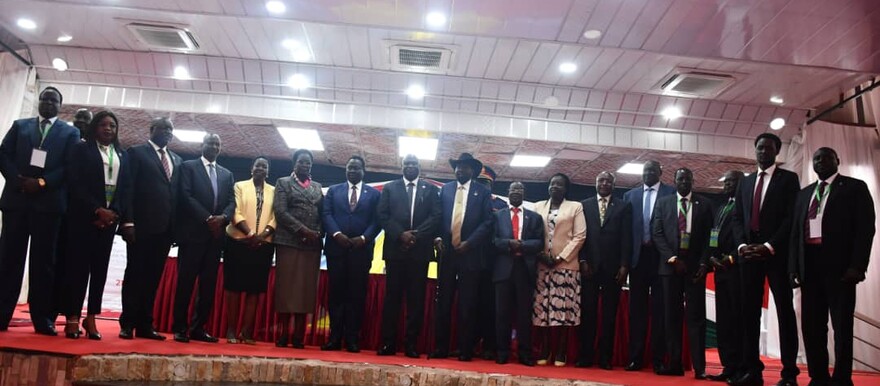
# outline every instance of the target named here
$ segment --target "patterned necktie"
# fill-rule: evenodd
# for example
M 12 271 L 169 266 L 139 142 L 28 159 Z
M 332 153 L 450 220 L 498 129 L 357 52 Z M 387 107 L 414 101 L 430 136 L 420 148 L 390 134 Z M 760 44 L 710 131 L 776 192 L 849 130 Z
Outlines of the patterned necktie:
M 818 191 L 818 197 L 814 194 L 811 201 L 808 211 L 808 215 L 805 221 L 805 238 L 810 239 L 810 219 L 816 219 L 818 215 L 818 211 L 821 200 L 824 196 L 826 192 L 827 182 L 823 181 L 819 184 Z
M 681 199 L 681 210 L 679 210 L 678 220 L 678 224 L 680 233 L 687 233 L 687 215 L 688 209 L 687 202 L 687 198 L 683 197 Z
M 466 193 L 464 186 L 459 186 L 455 195 L 451 226 L 452 242 L 453 247 L 458 247 L 461 243 L 461 230 L 464 213 L 464 197 Z
M 599 210 L 600 218 L 600 225 L 604 226 L 607 207 L 607 199 L 603 196 L 600 200 Z
M 409 182 L 406 188 L 406 192 L 408 197 L 408 201 L 410 210 L 410 228 L 412 228 L 413 224 L 413 220 L 414 216 L 412 212 L 413 212 L 414 206 L 414 188 L 415 184 L 413 182 Z
M 513 237 L 516 241 L 520 239 L 519 230 L 519 216 L 520 208 L 514 207 L 516 208 L 512 208 L 513 215 L 512 217 L 512 221 Z
M 651 196 L 653 192 L 654 188 L 649 188 L 644 192 L 643 215 L 643 233 L 642 242 L 649 242 L 651 239 L 650 225 L 651 217 Z
M 211 182 L 213 193 L 214 202 L 213 205 L 214 210 L 216 210 L 218 202 L 218 188 L 217 177 L 214 163 L 208 163 L 209 171 L 209 177 Z
M 357 189 L 357 185 L 353 185 L 351 189 L 351 194 L 349 203 L 351 212 L 352 210 L 353 212 L 357 205 L 358 199 Z
M 757 182 L 755 191 L 753 195 L 753 200 L 750 223 L 750 230 L 753 232 L 758 232 L 760 227 L 760 212 L 761 208 L 763 191 L 764 181 L 764 177 L 766 173 L 762 171 L 759 175 Z
M 167 179 L 168 179 L 170 182 L 172 173 L 168 159 L 166 155 L 166 151 L 163 149 L 157 149 L 160 154 L 160 160 L 164 170 Z

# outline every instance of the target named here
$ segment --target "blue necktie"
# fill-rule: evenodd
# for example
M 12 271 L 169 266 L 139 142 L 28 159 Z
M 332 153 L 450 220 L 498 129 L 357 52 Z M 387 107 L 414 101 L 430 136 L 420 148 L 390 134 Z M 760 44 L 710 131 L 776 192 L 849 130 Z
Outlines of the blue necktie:
M 216 166 L 212 163 L 208 165 L 209 167 L 209 177 L 212 185 L 214 202 L 213 208 L 215 211 L 217 207 L 218 195 L 218 188 L 217 177 L 215 167 Z
M 643 233 L 642 242 L 649 242 L 651 239 L 650 223 L 651 219 L 651 196 L 654 189 L 649 187 L 644 193 L 643 212 Z

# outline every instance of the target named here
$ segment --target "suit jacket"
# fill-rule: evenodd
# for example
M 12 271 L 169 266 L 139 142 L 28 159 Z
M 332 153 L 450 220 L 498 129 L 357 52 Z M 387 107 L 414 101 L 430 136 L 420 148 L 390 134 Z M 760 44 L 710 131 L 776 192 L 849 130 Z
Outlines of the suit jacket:
M 229 220 L 233 219 L 235 209 L 234 180 L 232 173 L 215 162 L 215 166 L 217 177 L 217 203 L 215 208 L 214 201 L 214 194 L 209 175 L 201 158 L 194 159 L 183 162 L 180 167 L 180 204 L 177 211 L 178 233 L 178 242 L 182 244 L 211 241 L 212 236 L 206 222 L 210 216 L 223 215 Z
M 262 233 L 267 227 L 276 228 L 277 226 L 272 207 L 273 207 L 275 188 L 266 182 L 263 185 L 263 200 L 262 209 L 260 213 L 260 229 L 255 229 L 257 218 L 257 199 L 256 188 L 252 179 L 236 182 L 234 186 L 235 207 L 234 214 L 230 222 L 225 229 L 228 236 L 234 239 L 242 239 L 248 236 L 239 230 L 235 225 L 244 220 L 249 228 L 257 234 Z M 271 242 L 272 238 L 271 235 L 265 240 Z
M 123 180 L 129 177 L 129 166 L 126 154 L 114 146 L 115 156 L 120 162 L 117 178 L 116 190 L 108 207 L 106 200 L 105 185 L 105 176 L 107 172 L 97 142 L 92 141 L 78 142 L 73 146 L 68 158 L 68 182 L 70 195 L 69 199 L 70 205 L 68 216 L 72 224 L 85 224 L 97 219 L 96 212 L 98 208 L 108 208 L 117 213 L 121 218 L 125 217 L 123 203 L 127 201 L 124 195 L 128 194 Z
M 754 193 L 757 181 L 758 172 L 754 172 L 740 181 L 736 195 L 736 206 L 733 219 L 734 223 L 734 235 L 737 245 L 768 242 L 774 249 L 776 257 L 773 261 L 786 261 L 788 254 L 787 245 L 789 241 L 792 221 L 792 215 L 797 194 L 800 189 L 798 176 L 793 172 L 782 169 L 777 165 L 769 184 L 761 206 L 759 224 L 760 234 L 756 237 L 752 237 L 750 227 Z
M 410 214 L 411 208 L 403 178 L 392 181 L 383 186 L 377 210 L 378 221 L 386 233 L 383 245 L 383 260 L 402 260 L 410 258 L 427 262 L 434 256 L 433 247 L 433 239 L 439 228 L 442 208 L 439 196 L 439 188 L 420 178 L 416 187 L 414 212 L 412 216 L 412 224 L 410 224 Z M 416 230 L 416 244 L 406 251 L 401 250 L 399 243 L 400 236 L 405 230 Z
M 333 239 L 333 234 L 340 232 L 348 237 L 364 236 L 366 244 L 364 248 L 372 254 L 372 249 L 374 241 L 380 230 L 376 213 L 381 193 L 376 189 L 364 183 L 354 210 L 351 209 L 349 204 L 350 194 L 348 182 L 331 186 L 326 193 L 322 209 L 323 228 L 326 233 L 325 248 L 325 254 L 329 256 L 342 255 L 347 252 Z
M 632 253 L 632 207 L 631 203 L 609 195 L 606 207 L 605 223 L 603 225 L 600 220 L 599 201 L 597 197 L 590 197 L 582 202 L 587 229 L 591 231 L 587 233 L 584 246 L 581 250 L 579 260 L 588 262 L 594 272 L 601 272 L 613 275 L 622 266 L 629 267 Z
M 308 188 L 304 188 L 296 181 L 295 177 L 282 177 L 276 183 L 273 210 L 278 227 L 277 226 L 273 243 L 292 247 L 303 250 L 319 250 L 323 247 L 320 241 L 315 245 L 308 245 L 302 242 L 302 237 L 297 233 L 304 227 L 321 234 L 323 231 L 321 217 L 323 201 L 322 185 L 312 179 Z
M 513 231 L 511 215 L 511 210 L 508 208 L 495 211 L 494 247 L 495 257 L 492 267 L 493 271 L 492 278 L 494 282 L 498 282 L 510 279 L 515 259 L 523 259 L 532 277 L 536 276 L 536 255 L 543 250 L 544 243 L 544 226 L 542 218 L 538 213 L 522 208 L 522 232 L 519 239 L 522 240 L 522 254 L 518 256 L 512 255 L 508 244 L 513 238 Z
M 458 182 L 454 181 L 444 184 L 440 193 L 442 208 L 441 236 L 445 245 L 446 256 L 441 257 L 448 261 L 451 257 L 452 263 L 468 270 L 476 270 L 487 268 L 489 264 L 483 253 L 483 246 L 489 242 L 493 229 L 493 219 L 491 207 L 491 192 L 484 186 L 472 180 L 467 193 L 468 197 L 461 228 L 461 240 L 467 242 L 470 247 L 469 251 L 463 254 L 456 254 L 452 247 L 451 225 L 456 191 Z
M 173 165 L 172 176 L 169 182 L 157 153 L 150 143 L 146 143 L 130 147 L 127 151 L 129 177 L 123 180 L 124 188 L 128 192 L 125 196 L 123 215 L 120 224 L 133 223 L 137 234 L 152 235 L 172 231 L 174 223 L 174 213 L 177 201 L 181 160 L 179 156 L 166 148 L 168 160 Z
M 583 207 L 581 203 L 576 201 L 563 200 L 559 208 L 559 212 L 555 222 L 555 230 L 551 243 L 549 229 L 550 199 L 535 204 L 534 211 L 542 216 L 545 227 L 545 234 L 544 250 L 549 250 L 551 257 L 560 256 L 565 260 L 553 269 L 579 270 L 578 256 L 586 238 L 587 228 L 583 213 Z
M 38 117 L 15 120 L 0 144 L 0 172 L 6 180 L 0 200 L 0 210 L 21 210 L 53 214 L 64 214 L 67 207 L 66 169 L 69 153 L 75 144 L 79 142 L 79 133 L 77 129 L 64 121 L 57 119 L 51 127 L 41 145 L 41 134 L 39 128 Z M 19 176 L 45 179 L 46 186 L 37 194 L 28 194 L 21 192 Z M 44 168 L 31 166 L 31 158 L 33 150 L 40 147 L 47 152 Z
M 732 209 L 724 218 L 720 217 L 722 208 L 727 204 L 726 200 L 720 205 L 716 205 L 715 210 L 715 214 L 713 220 L 714 227 L 719 228 L 719 234 L 718 247 L 710 247 L 709 255 L 720 259 L 724 255 L 736 256 L 738 247 L 734 236 L 733 211 Z
M 632 252 L 631 267 L 636 268 L 639 261 L 642 241 L 644 220 L 643 217 L 644 185 L 643 184 L 624 193 L 624 201 L 629 202 L 632 208 Z M 671 186 L 660 183 L 655 201 L 655 210 L 657 201 L 663 197 L 676 194 L 675 189 Z
M 875 215 L 873 201 L 866 184 L 861 180 L 838 174 L 832 183 L 822 214 L 822 267 L 829 277 L 840 278 L 848 268 L 864 273 L 867 269 L 875 230 Z M 810 203 L 817 183 L 813 183 L 799 192 L 795 206 L 790 241 L 789 272 L 798 273 L 801 281 L 816 279 L 805 276 L 804 269 L 805 264 L 804 255 L 805 227 Z
M 708 263 L 709 253 L 709 241 L 711 229 L 713 225 L 714 209 L 710 200 L 703 196 L 691 193 L 691 229 L 689 249 L 686 256 L 682 256 L 679 249 L 680 235 L 678 221 L 678 195 L 667 196 L 657 200 L 652 220 L 652 238 L 660 255 L 659 270 L 659 275 L 674 275 L 674 269 L 672 265 L 667 263 L 668 259 L 674 256 L 684 260 L 689 274 L 696 272 L 700 265 Z

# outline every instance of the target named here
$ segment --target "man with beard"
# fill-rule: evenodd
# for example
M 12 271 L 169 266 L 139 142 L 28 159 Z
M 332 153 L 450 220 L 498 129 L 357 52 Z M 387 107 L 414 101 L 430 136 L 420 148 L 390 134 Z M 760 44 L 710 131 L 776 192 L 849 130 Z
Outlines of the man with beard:
M 28 303 L 33 327 L 38 334 L 56 335 L 54 316 L 54 269 L 58 234 L 62 217 L 66 211 L 67 195 L 65 181 L 67 155 L 80 138 L 75 128 L 67 123 L 56 118 L 62 103 L 62 94 L 53 87 L 47 87 L 39 94 L 38 117 L 15 120 L 3 139 L 0 149 L 0 170 L 6 182 L 0 200 L 3 227 L 0 233 L 0 331 L 7 330 L 20 294 L 28 245 L 30 240 L 29 285 Z

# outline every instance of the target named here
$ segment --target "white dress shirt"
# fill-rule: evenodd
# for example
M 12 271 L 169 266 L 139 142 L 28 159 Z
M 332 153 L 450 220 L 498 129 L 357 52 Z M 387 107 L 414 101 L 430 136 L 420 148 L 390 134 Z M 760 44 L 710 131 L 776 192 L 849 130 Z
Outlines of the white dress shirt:
M 104 167 L 104 175 L 105 185 L 117 185 L 118 176 L 121 162 L 118 154 L 117 154 L 113 145 L 109 146 L 105 146 L 100 144 L 97 144 L 98 149 L 102 159 Z M 112 166 L 110 163 L 110 155 L 112 151 L 113 161 Z M 110 173 L 107 171 L 113 171 Z
M 828 198 L 833 181 L 835 180 L 839 173 L 835 173 L 824 181 L 827 185 L 820 201 L 817 214 L 821 215 L 824 213 L 824 209 Z M 819 184 L 821 184 L 821 180 L 817 182 L 817 189 Z
M 774 173 L 777 168 L 776 164 L 774 164 L 765 170 L 761 170 L 759 166 L 757 173 L 755 191 L 753 191 L 753 194 L 757 194 L 757 182 L 760 177 L 760 173 L 762 172 L 766 173 L 763 179 L 763 184 L 761 193 L 761 205 L 763 208 L 763 202 L 766 195 L 767 190 L 771 180 Z
M 660 183 L 659 181 L 652 186 L 643 185 L 643 201 L 644 199 L 644 194 L 648 194 L 648 189 L 651 188 L 654 190 L 651 193 L 649 210 L 649 214 L 653 217 L 653 210 L 658 196 Z
M 168 162 L 169 170 L 173 176 L 174 170 L 174 165 L 169 153 L 167 147 L 160 147 L 150 140 L 149 139 L 149 143 L 153 148 L 157 157 L 160 161 L 160 165 L 162 156 L 159 152 L 160 149 L 164 151 L 166 155 L 166 158 Z

